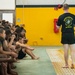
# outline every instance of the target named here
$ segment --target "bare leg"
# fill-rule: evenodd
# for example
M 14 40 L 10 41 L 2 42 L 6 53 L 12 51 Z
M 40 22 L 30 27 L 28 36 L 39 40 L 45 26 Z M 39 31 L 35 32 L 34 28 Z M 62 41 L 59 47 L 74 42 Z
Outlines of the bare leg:
M 2 75 L 8 75 L 7 70 L 7 63 L 3 63 L 1 64 L 2 66 Z
M 7 71 L 7 72 L 12 75 L 17 75 L 19 74 L 11 69 L 11 64 L 9 62 L 7 68 L 8 66 Z
M 64 54 L 65 66 L 62 68 L 68 68 L 69 67 L 68 64 L 68 51 L 69 47 L 68 44 L 65 44 L 63 45 L 64 49 Z
M 33 52 L 28 49 L 24 50 L 23 48 L 23 52 L 26 52 L 31 58 L 36 60 L 40 58 L 36 56 L 32 53 Z
M 5 60 L 7 62 L 7 56 L 3 54 L 0 54 L 1 61 L 0 59 L 1 63 L 2 74 L 0 75 L 8 75 L 7 70 L 7 63 L 5 63 Z M 3 62 L 2 63 L 2 61 L 3 61 Z
M 32 51 L 35 49 L 33 48 L 29 46 L 28 46 L 27 50 L 28 49 Z
M 28 49 L 32 51 L 35 49 L 29 46 L 30 45 L 25 44 L 27 50 Z
M 0 75 L 6 75 L 4 74 L 4 70 L 5 66 L 4 68 L 2 63 L 1 66 L 0 71 Z
M 74 46 L 75 44 L 71 44 L 73 45 L 70 45 L 70 49 L 72 62 L 71 67 L 72 70 L 74 68 L 74 64 L 75 52 Z

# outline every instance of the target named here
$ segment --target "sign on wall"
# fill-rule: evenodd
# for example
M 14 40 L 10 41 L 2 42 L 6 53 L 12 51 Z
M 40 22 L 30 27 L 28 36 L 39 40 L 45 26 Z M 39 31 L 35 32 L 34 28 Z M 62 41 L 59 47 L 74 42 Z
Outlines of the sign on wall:
M 15 0 L 0 0 L 0 10 L 15 10 Z

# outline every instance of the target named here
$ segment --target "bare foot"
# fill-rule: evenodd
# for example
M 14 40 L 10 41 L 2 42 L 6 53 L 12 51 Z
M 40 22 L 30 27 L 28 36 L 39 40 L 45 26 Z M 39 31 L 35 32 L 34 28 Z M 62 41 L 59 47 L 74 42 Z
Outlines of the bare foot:
M 20 60 L 18 58 L 17 61 L 14 63 L 20 63 Z
M 14 75 L 18 75 L 18 73 L 14 71 L 10 71 L 9 74 Z
M 69 66 L 67 65 L 63 67 L 61 68 L 69 68 Z
M 41 57 L 33 57 L 35 58 L 31 58 L 34 60 L 37 60 Z
M 71 69 L 74 69 L 74 64 L 71 64 Z

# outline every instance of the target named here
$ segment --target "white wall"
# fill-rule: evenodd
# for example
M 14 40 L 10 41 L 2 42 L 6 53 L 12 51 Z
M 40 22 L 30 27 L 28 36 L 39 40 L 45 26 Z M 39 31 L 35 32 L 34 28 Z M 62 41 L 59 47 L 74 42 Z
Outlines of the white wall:
M 0 10 L 14 10 L 15 8 L 15 0 L 0 0 Z
M 24 5 L 22 4 L 27 5 L 54 5 L 61 4 L 65 1 L 63 0 L 16 0 L 16 5 Z M 75 0 L 66 0 L 66 3 L 73 5 L 75 5 Z

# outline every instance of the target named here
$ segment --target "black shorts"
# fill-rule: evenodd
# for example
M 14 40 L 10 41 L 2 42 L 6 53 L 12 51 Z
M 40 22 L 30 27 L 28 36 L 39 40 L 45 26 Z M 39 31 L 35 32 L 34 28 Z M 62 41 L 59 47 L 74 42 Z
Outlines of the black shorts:
M 23 52 L 22 49 L 21 49 L 18 54 L 18 59 L 23 59 L 26 55 L 27 54 Z
M 74 44 L 75 42 L 75 40 L 74 33 L 62 33 L 61 43 L 64 44 Z

